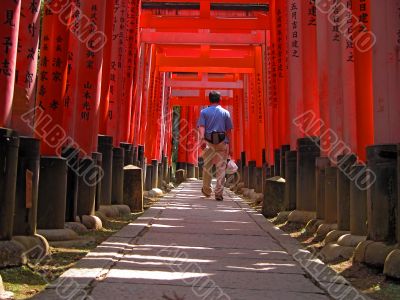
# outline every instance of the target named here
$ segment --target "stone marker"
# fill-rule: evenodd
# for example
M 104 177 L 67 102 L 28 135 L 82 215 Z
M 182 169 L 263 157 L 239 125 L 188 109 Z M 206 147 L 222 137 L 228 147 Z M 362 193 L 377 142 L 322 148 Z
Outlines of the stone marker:
M 152 179 L 153 167 L 152 165 L 148 165 L 146 166 L 145 179 L 145 189 L 146 191 L 150 191 L 152 188 Z
M 367 236 L 367 191 L 360 189 L 355 180 L 352 180 L 350 184 L 350 230 L 352 235 L 361 236 Z M 365 170 L 365 165 L 354 165 L 351 170 L 351 174 L 361 174 L 362 171 Z
M 187 166 L 187 178 L 195 178 L 195 168 L 194 164 L 188 163 Z
M 37 222 L 38 191 L 39 185 L 40 157 L 40 141 L 37 139 L 25 137 L 21 137 L 20 141 L 17 178 L 17 185 L 15 201 L 15 209 L 13 231 L 13 235 L 32 236 L 36 234 Z
M 244 165 L 243 168 L 243 180 L 242 180 L 244 184 L 245 187 L 248 188 L 249 188 L 249 167 L 246 165 Z
M 17 180 L 18 153 L 19 147 L 19 138 L 15 132 L 9 129 L 0 128 L 0 168 L 2 171 L 0 174 L 0 241 L 5 240 L 10 240 L 13 233 L 13 222 L 15 207 L 16 184 Z
M 164 181 L 166 185 L 171 182 L 169 175 L 168 156 L 163 156 L 162 162 L 163 168 L 163 181 Z
M 285 181 L 286 181 L 285 186 L 285 193 L 284 197 L 285 205 L 285 210 L 291 211 L 296 209 L 297 181 L 296 179 L 297 175 L 297 151 L 290 151 L 286 153 L 285 160 L 285 172 L 286 176 Z
M 316 158 L 316 211 L 317 215 L 316 215 L 318 220 L 324 220 L 325 218 L 325 202 L 326 204 L 325 197 L 325 176 L 326 168 L 330 166 L 330 159 L 327 157 L 320 157 Z
M 337 223 L 337 174 L 338 168 L 330 166 L 325 169 L 325 220 L 327 224 L 333 224 Z
M 297 210 L 301 211 L 316 212 L 316 183 L 315 164 L 316 158 L 320 156 L 319 138 L 315 137 L 310 137 L 308 138 L 298 139 L 297 144 L 298 149 L 297 166 Z
M 159 173 L 159 169 L 158 167 L 159 165 L 157 160 L 152 160 L 152 189 L 155 188 L 159 187 L 158 186 L 159 176 L 158 178 Z
M 113 169 L 112 164 L 113 166 L 113 137 L 102 135 L 98 135 L 98 150 L 102 155 L 102 168 L 104 172 L 104 176 L 101 183 L 101 205 L 111 205 L 112 181 L 113 175 L 112 173 Z
M 266 180 L 265 185 L 265 189 L 263 205 L 262 212 L 263 215 L 268 218 L 277 216 L 278 213 L 285 210 L 284 198 L 285 184 L 285 180 L 281 177 L 277 176 Z
M 259 167 L 257 167 L 256 170 L 255 174 L 256 178 L 256 182 L 255 191 L 257 193 L 263 193 L 264 188 L 263 185 L 264 184 L 263 177 L 263 168 Z
M 68 167 L 67 176 L 67 182 L 66 205 L 66 211 L 65 222 L 75 222 L 77 215 L 78 191 L 78 186 L 79 178 L 77 170 L 79 170 L 79 149 L 69 147 L 62 150 L 62 157 L 67 160 L 67 169 Z
M 353 154 L 338 156 L 337 188 L 338 198 L 337 197 L 338 205 L 338 213 L 337 222 L 339 231 L 350 231 L 350 183 L 351 167 L 356 163 L 357 159 L 356 155 Z
M 78 197 L 78 216 L 80 217 L 85 215 L 89 216 L 94 215 L 95 211 L 96 187 L 95 183 L 97 178 L 96 172 L 99 170 L 97 170 L 95 161 L 91 158 L 84 158 L 80 160 L 80 171 L 83 175 L 79 176 Z
M 132 155 L 133 165 L 138 166 L 138 146 L 133 146 Z
M 274 175 L 277 176 L 281 176 L 281 149 L 275 149 L 274 152 Z
M 113 159 L 112 170 L 113 168 L 112 175 L 112 185 L 111 204 L 115 205 L 119 205 L 123 204 L 123 188 L 124 162 L 125 159 L 124 156 L 125 153 L 123 148 L 113 148 Z
M 132 213 L 138 213 L 143 211 L 143 183 L 142 170 L 138 167 L 131 165 L 124 167 L 124 194 L 123 198 L 124 200 L 124 204 L 130 207 Z
M 41 157 L 40 164 L 39 192 L 38 203 L 38 229 L 64 229 L 65 221 L 66 202 L 67 178 L 67 161 L 63 158 L 43 156 L 45 157 Z
M 124 149 L 124 164 L 125 166 L 134 164 L 133 163 L 133 145 L 129 143 L 120 143 L 120 147 Z
M 395 213 L 397 209 L 398 202 L 397 185 L 397 145 L 380 145 L 367 147 L 367 162 L 372 174 L 376 174 L 376 182 L 369 187 L 368 192 L 368 213 L 368 239 L 378 242 L 387 242 L 392 243 L 396 242 L 396 222 Z
M 284 145 L 281 147 L 280 156 L 281 154 L 280 161 L 280 176 L 283 178 L 287 177 L 286 176 L 286 153 L 290 151 L 290 145 Z
M 249 189 L 255 189 L 256 187 L 256 180 L 257 182 L 256 175 L 256 161 L 249 161 L 248 172 L 248 185 L 247 185 Z
M 101 205 L 101 198 L 102 182 L 102 178 L 104 178 L 104 171 L 102 167 L 103 163 L 102 162 L 102 154 L 98 152 L 93 152 L 92 155 L 94 162 L 95 162 L 98 169 L 97 175 L 96 178 L 97 183 L 96 186 L 95 208 L 95 211 L 98 211 Z
M 186 171 L 182 169 L 178 169 L 180 170 L 177 170 L 175 174 L 176 182 L 178 184 L 180 184 L 186 181 Z
M 142 145 L 138 145 L 138 160 L 137 158 L 139 166 L 140 167 L 145 171 L 146 171 L 145 168 L 146 170 L 145 165 L 146 167 L 145 163 L 144 146 Z
M 358 262 L 362 262 L 373 266 L 384 267 L 387 274 L 392 273 L 393 268 L 399 267 L 396 265 L 396 252 L 390 253 L 396 249 L 395 243 L 397 242 L 396 225 L 396 212 L 398 208 L 397 164 L 397 145 L 386 144 L 388 145 L 376 145 L 367 147 L 367 159 L 368 163 L 367 176 L 363 177 L 359 176 L 356 180 L 357 186 L 361 189 L 367 189 L 368 233 L 368 240 L 359 244 L 355 252 L 354 260 Z

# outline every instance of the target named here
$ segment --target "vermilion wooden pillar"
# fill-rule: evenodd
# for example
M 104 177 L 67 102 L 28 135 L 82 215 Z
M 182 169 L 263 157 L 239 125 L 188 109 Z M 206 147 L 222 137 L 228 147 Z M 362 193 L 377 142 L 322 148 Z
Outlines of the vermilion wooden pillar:
M 231 141 L 231 145 L 233 148 L 233 155 L 232 159 L 236 160 L 240 159 L 241 147 L 241 132 L 240 111 L 241 113 L 240 107 L 240 103 L 244 100 L 240 99 L 240 95 L 238 90 L 234 90 L 234 96 L 232 112 L 231 116 L 232 118 L 234 127 L 233 132 L 233 141 Z
M 83 15 L 90 17 L 91 26 L 96 30 L 89 32 L 85 42 L 78 43 L 78 48 L 77 55 L 79 63 L 76 84 L 74 88 L 75 104 L 75 141 L 79 146 L 84 155 L 89 155 L 97 150 L 99 119 L 99 112 L 101 92 L 101 82 L 102 76 L 104 35 L 102 34 L 104 30 L 105 13 L 106 3 L 102 0 L 86 0 L 81 2 L 81 9 Z M 80 22 L 79 32 L 82 34 L 84 23 Z
M 79 20 L 81 5 L 80 1 L 74 0 L 70 2 L 74 4 L 71 14 L 71 18 L 68 25 L 70 29 L 68 44 L 67 65 L 67 80 L 64 91 L 62 96 L 63 116 L 62 126 L 70 137 L 74 137 L 75 131 L 75 121 L 76 117 L 75 113 L 76 103 L 75 89 L 76 89 L 80 62 L 79 61 L 78 53 L 79 47 L 80 42 L 78 37 L 79 33 Z
M 129 138 L 129 143 L 134 143 L 135 131 L 136 127 L 138 127 L 137 120 L 138 112 L 140 107 L 140 103 L 138 103 L 136 96 L 138 92 L 137 80 L 139 69 L 139 38 L 138 34 L 139 24 L 139 18 L 141 1 L 130 1 L 130 7 L 131 7 L 129 16 L 130 28 L 130 32 L 129 45 L 132 45 L 131 51 L 129 53 L 133 62 L 132 67 L 132 76 L 131 99 L 132 103 L 131 114 Z
M 143 54 L 144 66 L 141 90 L 140 92 L 141 98 L 141 110 L 140 117 L 139 140 L 139 144 L 143 145 L 145 141 L 147 124 L 147 117 L 149 102 L 149 91 L 151 71 L 151 63 L 155 56 L 153 53 L 155 52 L 155 46 L 146 45 Z
M 180 114 L 179 131 L 179 137 L 178 135 L 179 140 L 178 153 L 177 162 L 180 163 L 187 163 L 187 148 L 186 150 L 187 143 L 188 129 L 189 131 L 188 120 L 188 108 L 187 106 L 183 106 L 182 105 Z
M 302 21 L 302 6 L 303 0 L 289 0 L 287 9 L 288 19 L 288 70 L 289 74 L 288 83 L 289 111 L 290 133 L 290 142 L 292 150 L 297 148 L 297 139 L 303 137 L 302 129 L 292 123 L 293 121 L 302 115 L 304 111 L 303 97 L 303 93 L 299 92 L 303 90 L 303 54 Z
M 330 136 L 329 132 L 330 126 L 329 99 L 329 63 L 328 65 L 329 57 L 329 48 L 328 44 L 329 34 L 329 21 L 325 12 L 324 12 L 317 8 L 317 41 L 318 73 L 318 79 L 319 89 L 318 87 L 319 94 L 321 126 L 321 156 L 327 156 L 330 149 Z
M 12 105 L 14 93 L 15 73 L 16 67 L 17 51 L 21 4 L 21 0 L 5 0 L 0 2 L 0 10 L 1 14 L 0 21 L 0 34 L 1 46 L 2 46 L 0 54 L 0 87 L 1 93 L 0 97 L 1 101 L 0 110 L 0 127 L 6 127 L 10 126 Z
M 277 91 L 276 86 L 276 71 L 274 71 L 275 65 L 274 61 L 275 57 L 274 50 L 275 52 L 275 43 L 274 39 L 275 35 L 270 31 L 268 31 L 266 36 L 267 40 L 266 58 L 265 58 L 267 81 L 266 79 L 267 104 L 263 114 L 266 116 L 266 142 L 265 146 L 267 157 L 267 162 L 273 165 L 274 157 L 274 150 L 276 146 L 278 133 L 276 123 L 276 119 L 278 107 Z
M 343 99 L 343 113 L 344 117 L 343 124 L 343 140 L 348 148 L 346 149 L 344 154 L 349 154 L 346 152 L 357 153 L 357 119 L 356 110 L 355 77 L 354 52 L 354 44 L 352 40 L 352 34 L 353 30 L 352 21 L 352 0 L 341 0 L 342 7 L 348 8 L 341 17 L 341 22 L 347 24 L 342 29 L 346 36 L 341 40 L 342 58 L 342 77 Z
M 336 160 L 337 156 L 343 153 L 338 153 L 339 148 L 336 148 L 339 142 L 344 140 L 344 109 L 343 96 L 342 73 L 342 59 L 341 57 L 342 51 L 341 47 L 344 37 L 340 30 L 339 0 L 332 8 L 332 18 L 335 22 L 330 22 L 328 26 L 328 73 L 328 99 L 329 103 L 330 125 L 331 148 L 328 153 L 331 159 Z
M 107 42 L 104 48 L 103 53 L 102 87 L 101 96 L 100 110 L 99 117 L 99 130 L 100 134 L 107 134 L 107 128 L 109 105 L 111 72 L 111 59 L 113 44 L 114 40 L 113 31 L 115 31 L 114 27 L 118 25 L 115 22 L 114 12 L 115 5 L 114 0 L 106 0 L 106 7 L 105 28 L 104 33 L 107 38 Z
M 304 112 L 312 111 L 317 119 L 319 118 L 318 81 L 317 38 L 317 21 L 315 1 L 309 0 L 303 0 L 301 4 L 302 19 L 301 24 L 302 35 L 301 36 L 303 64 L 303 106 Z M 306 132 L 306 135 L 319 135 L 318 130 L 311 132 Z M 305 129 L 309 125 L 306 120 Z
M 278 1 L 276 4 L 276 22 L 275 22 L 277 30 L 276 36 L 277 46 L 277 80 L 279 97 L 278 101 L 279 119 L 279 126 L 278 130 L 279 134 L 279 145 L 285 145 L 290 143 L 290 138 L 289 127 L 290 129 L 288 110 L 289 110 L 288 95 L 288 47 L 287 43 L 288 35 L 288 26 L 287 19 L 288 21 L 287 8 L 287 1 Z
M 138 51 L 138 56 L 136 70 L 136 81 L 134 94 L 133 98 L 134 104 L 134 109 L 132 115 L 132 128 L 131 132 L 132 134 L 131 138 L 131 142 L 137 146 L 140 142 L 140 129 L 142 125 L 140 122 L 141 121 L 143 102 L 143 88 L 145 77 L 145 59 L 146 47 L 144 44 L 140 44 Z
M 19 48 L 17 57 L 16 72 L 14 96 L 12 110 L 12 120 L 11 125 L 13 129 L 17 130 L 20 134 L 28 136 L 33 136 L 33 128 L 21 120 L 21 115 L 33 109 L 35 104 L 35 94 L 36 88 L 38 53 L 39 43 L 40 20 L 39 15 L 41 7 L 41 0 L 34 0 L 32 1 L 22 1 L 21 5 L 20 24 L 19 28 L 18 47 Z
M 244 85 L 243 110 L 242 109 L 243 117 L 243 129 L 242 133 L 243 139 L 243 151 L 246 152 L 246 156 L 247 162 L 243 162 L 244 164 L 251 160 L 250 154 L 251 150 L 250 146 L 251 142 L 251 138 L 250 115 L 250 105 L 249 101 L 250 97 L 249 82 L 249 75 L 245 73 L 243 83 L 244 81 Z
M 41 155 L 57 156 L 56 146 L 58 146 L 57 136 L 62 138 L 61 130 L 63 122 L 63 93 L 66 87 L 68 62 L 67 62 L 69 31 L 67 27 L 60 21 L 58 14 L 53 14 L 50 8 L 45 7 L 42 23 L 41 45 L 40 52 L 39 72 L 36 104 L 43 111 L 37 112 L 35 123 L 35 132 L 38 138 L 42 139 L 41 150 Z M 62 19 L 69 21 L 70 11 L 64 11 Z M 53 136 L 54 140 L 50 140 L 50 133 L 54 134 Z
M 255 66 L 256 64 L 255 73 L 255 89 L 254 87 L 256 103 L 255 101 L 255 107 L 257 131 L 257 138 L 256 159 L 257 167 L 262 167 L 263 162 L 262 159 L 262 151 L 266 146 L 265 117 L 265 105 L 266 99 L 264 89 L 264 76 L 263 67 L 264 63 L 263 55 L 261 47 L 255 47 Z M 276 80 L 274 80 L 275 91 L 276 93 Z
M 374 114 L 375 144 L 391 144 L 400 142 L 400 132 L 399 128 L 400 122 L 400 26 L 400 1 L 396 0 L 389 0 L 379 3 L 371 0 L 371 11 L 373 12 L 371 18 L 371 30 L 376 36 L 376 42 L 373 47 L 373 85 L 374 107 Z
M 123 0 L 114 0 L 114 12 L 113 23 L 111 59 L 110 76 L 109 99 L 108 107 L 107 126 L 106 134 L 114 137 L 113 142 L 115 147 L 119 147 L 121 141 L 121 126 L 123 122 L 123 113 L 122 111 L 125 107 L 125 99 L 121 96 L 123 95 L 124 69 L 124 53 L 125 49 L 124 46 L 127 9 L 127 2 Z
M 197 166 L 198 162 L 198 140 L 197 138 L 198 134 L 196 128 L 197 119 L 198 117 L 197 110 L 194 106 L 189 106 L 188 109 L 188 130 L 186 146 L 187 159 L 186 160 L 187 163 L 192 165 Z
M 241 152 L 245 150 L 244 141 L 244 137 L 245 127 L 243 115 L 244 107 L 244 89 L 240 89 L 236 91 L 238 95 L 239 99 L 238 100 L 238 105 L 236 108 L 238 112 L 237 121 L 238 122 L 234 123 L 234 128 L 236 128 L 237 136 L 237 153 L 236 158 L 237 160 L 241 159 Z M 242 80 L 243 80 L 243 76 L 238 77 Z
M 120 132 L 120 140 L 123 142 L 129 142 L 130 135 L 133 107 L 132 97 L 134 92 L 134 87 L 135 83 L 134 76 L 136 64 L 137 47 L 136 43 L 137 43 L 136 37 L 137 33 L 137 22 L 138 4 L 136 0 L 127 0 L 127 8 L 124 38 L 124 55 L 123 72 L 124 76 L 122 77 L 123 82 L 121 103 L 123 103 L 123 107 L 121 109 Z
M 147 160 L 152 160 L 159 159 L 159 155 L 160 151 L 159 147 L 160 143 L 160 139 L 159 132 L 160 128 L 161 104 L 161 75 L 156 66 L 156 63 L 152 64 L 150 81 L 149 94 L 147 116 L 146 137 L 145 141 L 146 149 L 145 148 Z
M 250 141 L 249 148 L 249 161 L 257 161 L 257 151 L 259 144 L 258 137 L 259 139 L 256 104 L 257 105 L 256 93 L 255 80 L 255 75 L 250 73 L 248 78 L 249 86 L 249 101 L 248 99 L 249 107 L 249 126 L 250 132 L 249 143 Z
M 358 47 L 356 43 L 354 46 L 355 51 L 355 74 L 356 96 L 357 132 L 357 146 L 358 150 L 357 153 L 360 159 L 366 162 L 366 146 L 374 144 L 374 129 L 373 120 L 374 116 L 373 111 L 373 95 L 372 72 L 372 49 L 368 47 Z M 356 18 L 354 22 L 353 40 L 359 40 L 365 33 L 370 31 L 371 27 L 371 5 L 370 0 L 353 0 L 353 11 Z

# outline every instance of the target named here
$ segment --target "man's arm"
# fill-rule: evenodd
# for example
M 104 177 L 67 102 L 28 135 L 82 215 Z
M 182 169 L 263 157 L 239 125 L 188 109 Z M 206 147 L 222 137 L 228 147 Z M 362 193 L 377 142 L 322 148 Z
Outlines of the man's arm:
M 203 126 L 199 126 L 199 139 L 202 140 L 205 138 L 205 127 Z

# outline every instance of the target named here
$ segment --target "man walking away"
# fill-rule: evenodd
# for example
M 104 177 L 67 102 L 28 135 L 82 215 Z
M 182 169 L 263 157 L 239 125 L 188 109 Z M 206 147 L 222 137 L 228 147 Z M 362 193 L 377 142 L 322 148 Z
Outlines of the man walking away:
M 200 116 L 198 123 L 200 138 L 202 141 L 203 157 L 204 161 L 202 193 L 207 197 L 211 197 L 212 189 L 211 183 L 212 179 L 212 168 L 214 164 L 216 165 L 217 173 L 216 172 L 217 182 L 215 189 L 215 199 L 218 201 L 223 201 L 223 195 L 225 180 L 225 174 L 228 156 L 232 156 L 232 132 L 233 126 L 230 113 L 225 109 L 220 106 L 221 96 L 218 92 L 214 92 L 209 93 L 210 105 L 208 108 L 202 110 Z

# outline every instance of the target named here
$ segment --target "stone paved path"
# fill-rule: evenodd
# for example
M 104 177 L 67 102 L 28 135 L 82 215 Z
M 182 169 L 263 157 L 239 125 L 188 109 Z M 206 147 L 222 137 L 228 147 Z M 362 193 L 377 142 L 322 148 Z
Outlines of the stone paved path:
M 224 203 L 202 197 L 200 191 L 201 181 L 185 183 L 161 200 L 159 204 L 149 210 L 139 219 L 102 244 L 35 299 L 150 299 L 154 300 L 227 299 L 275 299 L 305 299 L 309 300 L 330 299 L 327 295 L 309 279 L 305 272 L 288 252 L 295 252 L 299 247 L 298 243 L 276 229 L 261 216 L 250 209 L 238 197 L 226 192 Z

